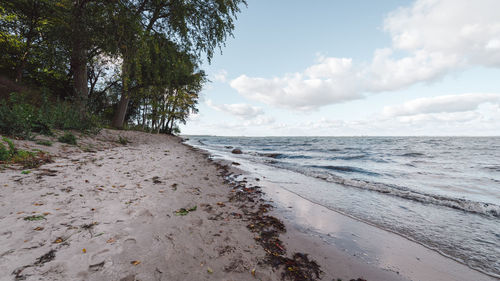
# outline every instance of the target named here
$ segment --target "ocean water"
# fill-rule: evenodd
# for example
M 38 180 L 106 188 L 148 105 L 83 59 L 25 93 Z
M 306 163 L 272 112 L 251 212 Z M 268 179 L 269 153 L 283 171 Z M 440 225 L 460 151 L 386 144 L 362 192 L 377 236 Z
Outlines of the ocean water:
M 500 137 L 260 137 L 237 137 L 189 136 L 188 144 L 207 150 L 217 157 L 250 163 L 264 169 L 269 166 L 286 171 L 288 176 L 274 179 L 281 186 L 315 203 L 409 238 L 467 265 L 493 276 L 500 277 Z M 310 177 L 311 183 L 297 184 L 293 182 L 293 175 L 298 173 Z M 244 154 L 231 154 L 232 148 L 240 148 Z M 273 173 L 266 175 L 273 181 Z

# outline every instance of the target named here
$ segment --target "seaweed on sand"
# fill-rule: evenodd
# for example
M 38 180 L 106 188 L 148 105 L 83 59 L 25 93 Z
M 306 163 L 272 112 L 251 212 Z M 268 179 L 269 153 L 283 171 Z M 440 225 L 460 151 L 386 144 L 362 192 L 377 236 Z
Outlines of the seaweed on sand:
M 291 280 L 295 281 L 314 280 L 320 279 L 322 272 L 319 265 L 313 260 L 310 260 L 307 254 L 300 253 L 296 253 L 291 257 L 287 257 L 287 252 L 283 243 L 279 238 L 280 234 L 286 232 L 286 228 L 282 221 L 275 217 L 267 215 L 272 206 L 264 201 L 261 197 L 260 187 L 256 186 L 246 187 L 246 181 L 241 181 L 237 182 L 233 182 L 233 191 L 229 197 L 229 201 L 239 204 L 241 209 L 249 223 L 247 227 L 250 231 L 256 234 L 255 239 L 263 248 L 266 253 L 265 258 L 260 262 L 282 270 L 281 276 L 283 280 Z

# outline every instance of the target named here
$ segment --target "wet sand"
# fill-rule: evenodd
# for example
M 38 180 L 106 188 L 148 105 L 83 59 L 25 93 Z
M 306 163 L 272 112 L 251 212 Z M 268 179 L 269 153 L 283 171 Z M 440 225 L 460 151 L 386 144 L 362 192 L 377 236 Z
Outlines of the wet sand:
M 274 213 L 279 217 L 283 217 L 288 231 L 284 240 L 291 251 L 311 251 L 327 274 L 345 279 L 355 274 L 369 280 L 434 280 L 438 281 L 453 280 L 459 281 L 463 280 L 492 281 L 497 279 L 486 275 L 403 237 L 349 217 L 308 201 L 290 192 L 276 187 L 270 187 L 263 189 L 271 197 L 279 207 Z

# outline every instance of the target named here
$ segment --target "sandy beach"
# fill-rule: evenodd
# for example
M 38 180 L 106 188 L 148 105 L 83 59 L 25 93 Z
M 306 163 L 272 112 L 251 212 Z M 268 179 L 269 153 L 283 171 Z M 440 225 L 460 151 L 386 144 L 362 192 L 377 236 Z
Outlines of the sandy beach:
M 57 144 L 49 149 L 56 155 L 54 163 L 44 165 L 28 174 L 23 174 L 17 169 L 6 169 L 1 172 L 0 241 L 0 280 L 254 280 L 251 270 L 255 268 L 255 277 L 264 280 L 277 280 L 279 275 L 270 269 L 258 266 L 258 261 L 266 253 L 255 242 L 244 221 L 231 218 L 230 213 L 239 211 L 230 204 L 222 203 L 227 201 L 229 189 L 225 187 L 216 165 L 211 165 L 205 156 L 179 143 L 180 138 L 131 132 L 118 132 L 132 142 L 125 147 L 115 143 L 117 136 L 116 132 L 103 131 L 94 143 L 97 151 L 83 152 L 75 147 Z M 175 215 L 180 208 L 195 209 L 184 215 Z M 215 214 L 220 215 L 221 220 L 209 219 Z M 15 142 L 21 147 L 28 142 Z
M 78 147 L 59 143 L 46 147 L 27 141 L 15 141 L 19 149 L 35 148 L 50 152 L 54 161 L 23 173 L 22 167 L 4 167 L 0 172 L 0 280 L 280 280 L 284 277 L 290 280 L 306 280 L 316 278 L 317 273 L 323 281 L 341 278 L 345 280 L 361 278 L 368 280 L 473 280 L 491 280 L 485 276 L 453 261 L 449 260 L 430 251 L 420 255 L 421 247 L 400 237 L 401 251 L 409 249 L 427 263 L 416 267 L 411 260 L 401 260 L 405 268 L 390 270 L 375 263 L 366 262 L 327 245 L 324 241 L 299 229 L 290 222 L 290 212 L 283 226 L 274 216 L 287 216 L 261 198 L 261 188 L 256 187 L 262 179 L 246 179 L 244 175 L 233 181 L 228 181 L 228 176 L 242 173 L 230 167 L 231 163 L 215 163 L 205 153 L 183 144 L 181 138 L 128 131 L 103 130 L 96 136 L 80 136 Z M 338 214 L 329 218 L 330 224 L 356 224 Z M 396 239 L 381 231 L 372 237 L 387 244 Z M 288 209 L 301 211 L 300 201 L 288 195 Z M 126 146 L 116 143 L 119 135 L 131 141 Z M 439 265 L 423 273 L 430 262 Z M 373 231 L 367 226 L 360 226 L 360 232 Z M 320 218 L 313 208 L 308 208 L 312 216 Z M 272 199 L 272 190 L 263 189 Z

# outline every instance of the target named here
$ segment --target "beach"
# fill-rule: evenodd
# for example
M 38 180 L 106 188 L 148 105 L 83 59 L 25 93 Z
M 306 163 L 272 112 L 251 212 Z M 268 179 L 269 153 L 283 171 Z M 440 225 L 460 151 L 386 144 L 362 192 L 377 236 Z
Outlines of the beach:
M 321 280 L 347 280 L 360 278 L 368 280 L 496 280 L 402 237 L 321 207 L 279 188 L 264 178 L 255 177 L 237 169 L 238 163 L 213 160 L 207 153 L 184 144 L 179 137 L 130 131 L 117 131 L 104 129 L 97 136 L 82 136 L 78 137 L 79 147 L 57 143 L 49 148 L 28 141 L 14 141 L 19 148 L 28 149 L 35 148 L 50 152 L 53 156 L 53 162 L 28 170 L 18 167 L 4 167 L 0 172 L 0 280 L 277 280 L 282 280 L 283 274 L 292 281 L 296 272 L 315 278 L 314 265 L 319 265 Z M 310 229 L 303 229 L 305 224 L 317 229 L 321 226 L 333 235 L 340 233 L 351 233 L 344 247 L 328 243 Z M 355 252 L 358 248 L 373 260 L 360 258 Z M 130 142 L 126 145 L 118 143 L 119 135 Z M 373 262 L 383 256 L 383 262 Z M 376 251 L 386 249 L 385 254 Z

